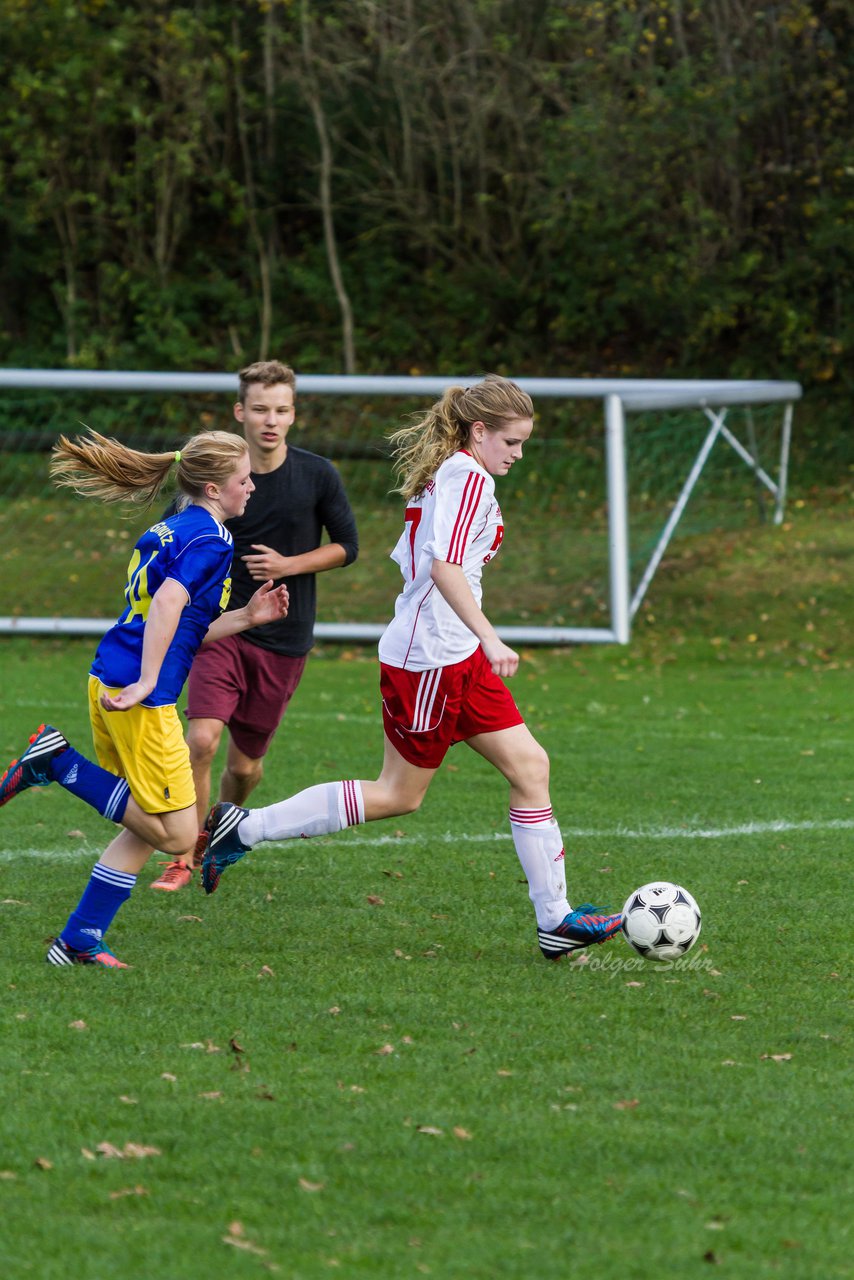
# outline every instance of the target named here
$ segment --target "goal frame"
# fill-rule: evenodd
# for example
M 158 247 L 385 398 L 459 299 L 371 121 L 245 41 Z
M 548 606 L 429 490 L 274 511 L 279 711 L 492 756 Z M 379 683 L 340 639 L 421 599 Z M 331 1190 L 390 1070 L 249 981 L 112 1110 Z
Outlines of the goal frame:
M 784 518 L 794 403 L 803 396 L 800 383 L 769 380 L 592 379 L 519 377 L 516 383 L 533 397 L 602 400 L 608 522 L 610 625 L 602 628 L 506 626 L 496 628 L 502 639 L 511 643 L 554 646 L 594 643 L 629 644 L 633 619 L 644 598 L 715 444 L 722 439 L 774 497 L 774 522 L 780 524 Z M 625 449 L 626 415 L 637 411 L 695 409 L 707 418 L 709 427 L 634 593 L 631 588 L 627 469 Z M 238 375 L 221 373 L 0 369 L 0 392 L 12 389 L 238 393 Z M 301 394 L 373 396 L 439 397 L 449 385 L 473 385 L 478 376 L 296 375 Z M 782 404 L 777 480 L 768 475 L 753 452 L 752 442 L 745 446 L 725 422 L 731 407 Z M 107 619 L 73 618 L 0 617 L 0 634 L 101 635 L 111 623 Z M 377 641 L 385 628 L 380 624 L 316 623 L 314 635 L 317 640 L 356 642 Z

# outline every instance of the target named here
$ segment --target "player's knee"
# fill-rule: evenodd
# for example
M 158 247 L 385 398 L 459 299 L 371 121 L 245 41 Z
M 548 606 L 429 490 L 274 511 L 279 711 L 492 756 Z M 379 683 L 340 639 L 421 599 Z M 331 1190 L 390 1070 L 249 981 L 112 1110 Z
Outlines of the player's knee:
M 192 721 L 187 736 L 187 741 L 192 765 L 211 764 L 217 752 L 221 735 L 221 730 L 213 730 L 206 727 L 197 726 Z
M 163 836 L 158 843 L 159 850 L 166 854 L 181 855 L 192 849 L 198 834 L 196 817 L 193 817 L 181 822 L 172 821 L 167 824 Z
M 403 816 L 417 811 L 421 806 L 423 798 L 423 792 L 418 794 L 400 789 L 392 788 L 383 790 L 373 796 L 371 819 Z
M 532 742 L 525 754 L 518 762 L 520 781 L 527 787 L 532 787 L 548 789 L 550 773 L 550 763 L 548 754 L 538 743 Z

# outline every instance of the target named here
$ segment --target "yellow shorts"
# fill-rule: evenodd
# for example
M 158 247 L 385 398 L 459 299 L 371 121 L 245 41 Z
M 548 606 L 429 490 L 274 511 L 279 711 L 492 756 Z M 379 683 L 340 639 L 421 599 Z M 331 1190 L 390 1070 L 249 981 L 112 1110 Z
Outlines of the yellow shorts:
M 97 759 L 102 767 L 125 778 L 138 805 L 148 814 L 178 811 L 194 806 L 196 798 L 189 754 L 177 710 L 174 705 L 151 708 L 138 705 L 126 711 L 107 712 L 98 701 L 104 689 L 114 694 L 116 689 L 105 686 L 94 676 L 90 676 L 88 687 L 90 720 Z

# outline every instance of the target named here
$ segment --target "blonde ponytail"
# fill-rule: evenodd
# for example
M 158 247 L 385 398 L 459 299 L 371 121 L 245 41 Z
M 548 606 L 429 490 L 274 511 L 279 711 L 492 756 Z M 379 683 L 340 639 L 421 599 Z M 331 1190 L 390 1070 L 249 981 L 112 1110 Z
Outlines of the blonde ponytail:
M 439 401 L 412 423 L 390 434 L 398 492 L 407 500 L 419 496 L 445 460 L 468 443 L 471 426 L 475 422 L 483 422 L 489 431 L 499 430 L 508 421 L 534 417 L 532 399 L 513 382 L 498 375 L 488 374 L 481 382 L 468 387 L 455 385 L 448 387 Z

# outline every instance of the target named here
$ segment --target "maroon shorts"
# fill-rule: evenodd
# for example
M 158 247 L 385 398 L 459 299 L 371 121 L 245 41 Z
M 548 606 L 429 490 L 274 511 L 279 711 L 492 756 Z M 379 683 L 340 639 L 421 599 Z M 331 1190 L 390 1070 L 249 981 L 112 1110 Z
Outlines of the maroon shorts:
M 410 671 L 381 664 L 381 691 L 383 702 L 383 719 L 386 736 L 408 762 L 422 768 L 438 768 L 450 746 L 483 733 L 498 731 L 525 723 L 506 685 L 493 672 L 482 650 L 478 648 L 468 659 L 451 666 L 423 671 Z
M 249 758 L 259 759 L 264 756 L 303 673 L 307 655 L 291 657 L 275 653 L 251 643 L 239 634 L 201 646 L 194 660 L 188 682 L 187 717 L 191 719 L 218 719 L 226 724 L 236 747 Z

